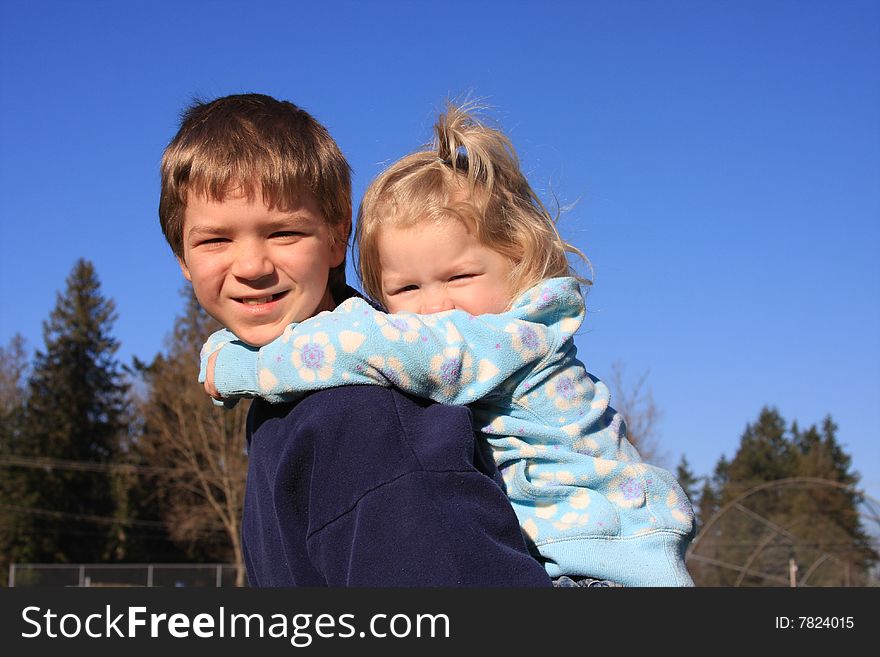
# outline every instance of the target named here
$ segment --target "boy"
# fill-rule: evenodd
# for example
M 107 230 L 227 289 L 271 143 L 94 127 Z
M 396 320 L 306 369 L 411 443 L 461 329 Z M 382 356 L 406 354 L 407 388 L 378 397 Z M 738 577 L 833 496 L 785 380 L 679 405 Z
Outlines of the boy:
M 249 467 L 242 525 L 242 539 L 249 582 L 255 586 L 550 586 L 545 570 L 530 556 L 489 454 L 475 440 L 469 410 L 409 397 L 391 388 L 349 386 L 318 392 L 295 404 L 270 405 L 255 399 L 248 420 Z M 284 327 L 331 308 L 356 292 L 344 284 L 345 251 L 351 227 L 350 168 L 325 128 L 297 106 L 259 94 L 229 96 L 190 107 L 163 157 L 159 222 L 202 307 L 244 341 L 257 347 L 279 337 Z

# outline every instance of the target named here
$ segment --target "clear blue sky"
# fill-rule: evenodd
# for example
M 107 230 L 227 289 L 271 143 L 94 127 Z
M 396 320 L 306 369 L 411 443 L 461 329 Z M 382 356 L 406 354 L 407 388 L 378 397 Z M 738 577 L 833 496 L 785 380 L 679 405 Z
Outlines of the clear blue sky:
M 593 373 L 607 378 L 612 361 L 621 361 L 632 376 L 650 368 L 649 384 L 662 413 L 662 445 L 673 465 L 684 452 L 698 474 L 707 474 L 721 455 L 732 456 L 744 427 L 768 403 L 804 426 L 832 414 L 869 494 L 880 498 L 880 18 L 880 2 L 831 1 L 457 2 L 109 1 L 53 2 L 34 0 L 0 4 L 0 189 L 2 193 L 0 345 L 20 331 L 34 348 L 42 345 L 41 326 L 77 257 L 95 263 L 105 291 L 118 305 L 122 361 L 155 356 L 179 311 L 182 278 L 158 228 L 158 163 L 182 110 L 192 98 L 255 91 L 290 99 L 316 115 L 333 133 L 354 168 L 355 202 L 382 165 L 426 141 L 435 112 L 446 97 L 469 93 L 486 99 L 518 149 L 535 187 L 573 207 L 564 215 L 561 231 L 588 254 L 596 270 L 585 333 L 578 338 L 579 353 Z

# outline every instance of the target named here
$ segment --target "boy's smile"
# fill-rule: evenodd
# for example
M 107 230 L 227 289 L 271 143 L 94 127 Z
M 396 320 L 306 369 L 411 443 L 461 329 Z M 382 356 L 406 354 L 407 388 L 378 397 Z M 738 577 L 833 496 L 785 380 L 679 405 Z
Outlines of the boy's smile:
M 323 310 L 331 310 L 335 305 L 328 289 L 328 277 L 330 269 L 341 264 L 345 253 L 345 241 L 335 238 L 311 195 L 303 194 L 298 205 L 288 209 L 268 208 L 260 197 L 230 196 L 220 202 L 193 195 L 188 201 L 184 216 L 183 235 L 183 258 L 179 262 L 184 275 L 192 284 L 198 300 L 208 313 L 248 344 L 260 347 L 278 337 L 289 323 L 302 321 Z

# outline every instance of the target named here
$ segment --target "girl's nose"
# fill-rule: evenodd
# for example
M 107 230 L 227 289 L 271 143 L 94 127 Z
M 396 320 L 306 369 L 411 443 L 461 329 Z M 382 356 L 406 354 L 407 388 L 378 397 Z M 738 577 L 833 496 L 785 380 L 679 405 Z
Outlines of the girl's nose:
M 424 296 L 421 309 L 420 314 L 431 314 L 453 309 L 454 305 L 452 300 L 444 290 L 441 290 L 433 292 L 427 293 Z

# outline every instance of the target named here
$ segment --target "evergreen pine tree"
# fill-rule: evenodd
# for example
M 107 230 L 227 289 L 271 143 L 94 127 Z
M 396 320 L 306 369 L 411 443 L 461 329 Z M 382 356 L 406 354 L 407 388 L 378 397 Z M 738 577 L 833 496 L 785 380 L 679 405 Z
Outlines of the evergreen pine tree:
M 102 296 L 98 278 L 91 262 L 79 259 L 67 279 L 65 292 L 58 295 L 56 305 L 44 325 L 44 349 L 37 352 L 29 382 L 23 433 L 26 438 L 23 448 L 32 456 L 89 463 L 109 464 L 117 457 L 127 430 L 127 386 L 124 382 L 115 355 L 119 345 L 111 332 L 116 317 L 114 302 Z M 94 562 L 112 558 L 117 528 L 105 520 L 116 514 L 113 482 L 107 473 L 51 468 L 28 471 L 27 493 L 35 496 L 30 535 L 33 559 L 50 562 Z
M 26 343 L 20 335 L 15 335 L 6 347 L 0 347 L 0 572 L 6 572 L 11 561 L 31 561 L 30 542 L 30 517 L 26 511 L 34 505 L 34 495 L 27 487 L 27 471 L 16 464 L 15 457 L 24 454 L 24 438 L 22 434 L 26 401 L 26 385 L 28 362 Z
M 782 479 L 793 475 L 795 468 L 795 454 L 790 443 L 785 436 L 786 430 L 785 421 L 775 408 L 764 407 L 760 412 L 757 422 L 747 425 L 741 438 L 739 448 L 728 469 L 729 486 L 725 487 L 725 502 L 759 483 Z
M 775 409 L 763 408 L 756 423 L 746 426 L 737 452 L 729 465 L 722 456 L 711 485 L 707 482 L 701 497 L 700 516 L 703 529 L 689 565 L 698 585 L 788 586 L 794 565 L 797 582 L 812 585 L 865 585 L 878 561 L 878 556 L 862 526 L 858 511 L 859 497 L 852 487 L 858 482 L 858 475 L 850 471 L 851 460 L 836 440 L 836 426 L 828 416 L 820 429 L 812 425 L 804 432 L 795 421 L 787 433 L 785 421 Z
M 804 538 L 795 553 L 803 578 L 810 585 L 845 585 L 864 584 L 867 571 L 880 559 L 863 527 L 858 514 L 859 496 L 852 490 L 859 479 L 858 475 L 850 471 L 851 459 L 836 440 L 837 426 L 829 415 L 823 421 L 821 430 L 814 425 L 801 433 L 795 424 L 792 428 L 792 440 L 797 450 L 798 457 L 796 476 L 828 482 L 798 488 L 792 497 L 791 516 L 800 519 L 798 534 Z

